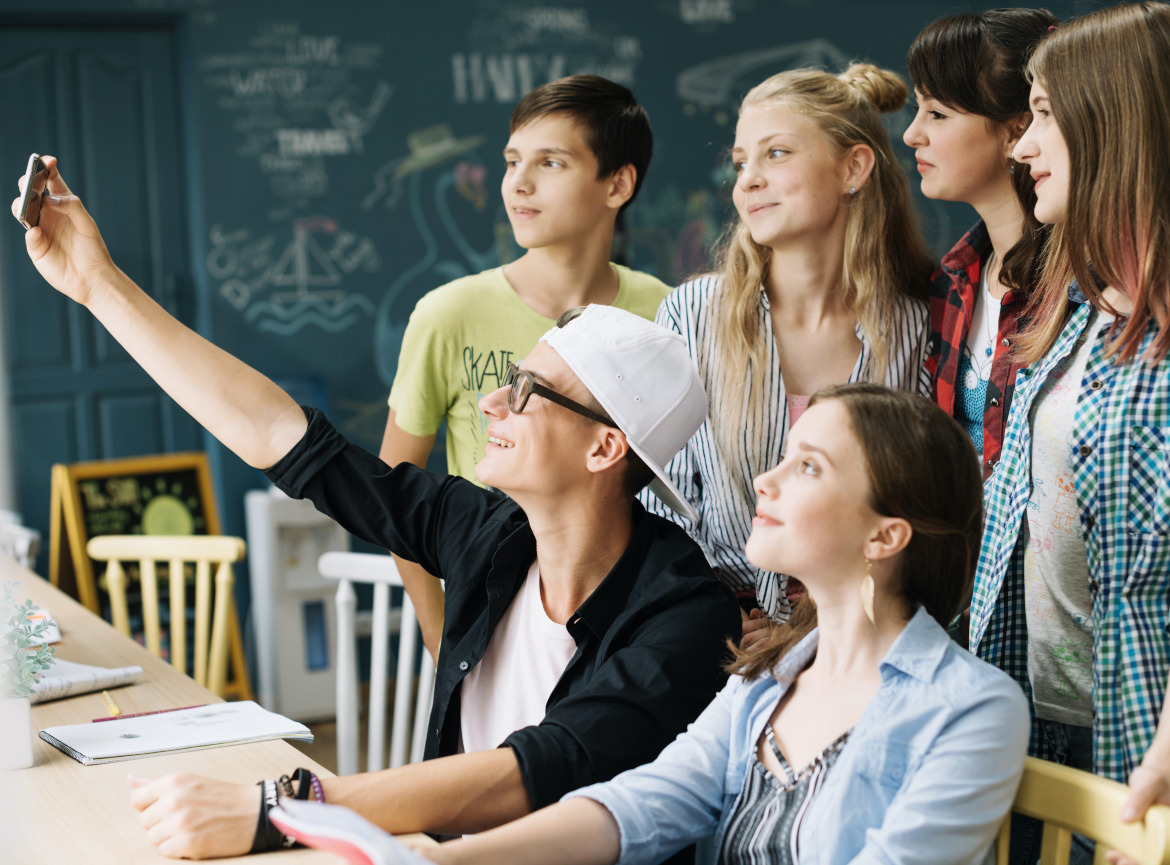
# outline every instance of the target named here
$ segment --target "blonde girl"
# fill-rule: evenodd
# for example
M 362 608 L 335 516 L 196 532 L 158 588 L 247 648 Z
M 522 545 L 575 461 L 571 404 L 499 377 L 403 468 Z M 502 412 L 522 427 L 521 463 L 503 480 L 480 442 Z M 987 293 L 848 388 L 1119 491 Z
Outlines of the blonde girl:
M 836 76 L 820 70 L 800 69 L 776 74 L 751 90 L 742 101 L 731 158 L 737 175 L 733 195 L 738 217 L 725 233 L 718 272 L 679 286 L 660 306 L 657 322 L 683 335 L 710 395 L 710 418 L 667 470 L 700 515 L 697 521 L 678 520 L 698 540 L 713 567 L 740 596 L 745 609 L 760 607 L 745 629 L 763 631 L 764 617 L 781 622 L 791 613 L 787 577 L 748 562 L 743 552 L 756 506 L 751 479 L 781 460 L 790 428 L 818 389 L 839 382 L 870 381 L 913 392 L 930 393 L 924 366 L 929 336 L 925 297 L 932 264 L 911 208 L 908 181 L 894 156 L 879 115 L 902 107 L 909 91 L 898 75 L 871 65 L 857 63 Z M 642 499 L 651 511 L 669 517 L 669 509 L 647 492 Z

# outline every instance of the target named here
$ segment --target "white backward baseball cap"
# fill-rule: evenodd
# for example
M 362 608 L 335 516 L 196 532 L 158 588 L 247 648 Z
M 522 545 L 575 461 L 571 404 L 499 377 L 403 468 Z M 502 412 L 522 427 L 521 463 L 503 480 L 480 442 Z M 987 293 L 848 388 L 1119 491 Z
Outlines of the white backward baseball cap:
M 541 338 L 564 360 L 624 434 L 630 446 L 656 476 L 648 487 L 670 508 L 692 521 L 699 516 L 666 474 L 665 467 L 697 431 L 707 416 L 708 404 L 705 390 L 681 336 L 627 311 L 606 305 L 591 305 L 564 326 L 551 329 Z

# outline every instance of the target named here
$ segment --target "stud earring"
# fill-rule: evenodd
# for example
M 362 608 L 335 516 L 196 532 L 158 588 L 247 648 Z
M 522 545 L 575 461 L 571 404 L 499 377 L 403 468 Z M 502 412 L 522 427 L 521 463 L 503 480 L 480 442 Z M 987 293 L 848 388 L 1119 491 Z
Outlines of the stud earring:
M 863 580 L 860 587 L 860 594 L 863 610 L 866 616 L 872 624 L 876 624 L 874 609 L 874 598 L 875 586 L 872 574 L 872 563 L 866 556 L 865 560 L 866 566 L 866 575 Z
M 855 196 L 857 191 L 857 187 L 850 187 L 849 192 L 850 196 Z

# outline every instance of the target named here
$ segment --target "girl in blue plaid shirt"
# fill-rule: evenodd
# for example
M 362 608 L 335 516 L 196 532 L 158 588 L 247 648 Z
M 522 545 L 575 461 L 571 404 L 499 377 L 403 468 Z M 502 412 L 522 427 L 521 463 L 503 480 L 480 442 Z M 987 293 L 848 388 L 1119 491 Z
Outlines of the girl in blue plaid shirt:
M 1170 165 L 1165 152 L 1170 126 L 1170 5 L 1148 2 L 1100 10 L 1050 32 L 1030 62 L 1032 122 L 1013 152 L 1035 181 L 1037 219 L 1053 226 L 1049 255 L 1031 311 L 1035 326 L 1019 346 L 1028 367 L 1019 375 L 1000 462 L 985 489 L 987 518 L 971 613 L 971 649 L 1013 675 L 1031 698 L 1033 718 L 1030 752 L 1129 784 L 1132 791 L 1121 816 L 1138 820 L 1153 802 L 1170 803 L 1170 722 L 1163 707 L 1170 667 L 1170 374 Z M 1014 837 L 1013 863 L 1035 862 L 1025 832 Z M 1090 861 L 1090 847 L 1075 844 L 1073 863 Z

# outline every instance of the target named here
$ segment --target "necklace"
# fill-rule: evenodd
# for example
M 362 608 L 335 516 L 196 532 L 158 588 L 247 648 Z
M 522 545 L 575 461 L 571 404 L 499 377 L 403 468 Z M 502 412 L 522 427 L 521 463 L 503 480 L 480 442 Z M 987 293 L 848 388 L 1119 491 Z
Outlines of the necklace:
M 979 313 L 979 326 L 971 327 L 967 343 L 963 352 L 963 358 L 967 367 L 963 377 L 964 386 L 970 391 L 977 391 L 983 382 L 989 380 L 993 363 L 994 349 L 998 333 L 997 313 L 999 305 L 991 295 L 989 290 L 990 272 L 994 266 L 995 256 L 993 250 L 981 272 L 976 302 L 981 305 Z
M 992 318 L 992 298 L 990 292 L 990 274 L 995 262 L 995 253 L 993 249 L 984 269 L 981 287 L 983 296 L 983 318 L 985 331 L 988 340 L 984 350 L 985 357 L 990 358 L 994 352 L 994 347 L 998 329 Z

